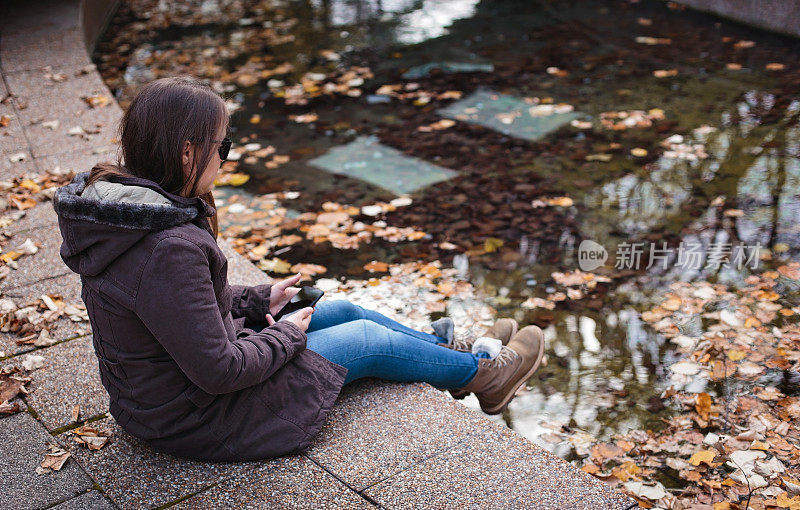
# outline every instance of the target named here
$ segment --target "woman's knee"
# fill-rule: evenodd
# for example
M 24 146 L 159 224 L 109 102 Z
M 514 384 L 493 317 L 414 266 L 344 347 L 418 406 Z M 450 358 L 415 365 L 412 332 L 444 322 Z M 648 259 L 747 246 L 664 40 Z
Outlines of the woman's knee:
M 331 308 L 338 317 L 345 319 L 348 321 L 356 320 L 364 318 L 364 313 L 362 308 L 344 299 L 337 300 L 326 301 L 326 306 L 332 307 Z

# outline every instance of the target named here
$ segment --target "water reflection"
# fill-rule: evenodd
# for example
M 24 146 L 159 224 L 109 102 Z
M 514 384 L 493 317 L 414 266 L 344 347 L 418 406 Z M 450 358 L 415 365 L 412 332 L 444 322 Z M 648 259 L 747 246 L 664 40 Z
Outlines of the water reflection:
M 393 40 L 403 44 L 415 44 L 448 33 L 447 29 L 455 20 L 472 16 L 475 12 L 475 7 L 479 0 L 355 0 L 331 1 L 317 0 L 311 4 L 327 13 L 331 25 L 339 27 L 377 21 L 392 25 Z

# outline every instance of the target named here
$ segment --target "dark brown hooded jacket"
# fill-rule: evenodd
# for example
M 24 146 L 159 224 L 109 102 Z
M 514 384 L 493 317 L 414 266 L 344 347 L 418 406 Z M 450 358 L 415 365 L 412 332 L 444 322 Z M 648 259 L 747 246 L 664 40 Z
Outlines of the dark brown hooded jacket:
M 265 316 L 269 309 L 270 285 L 241 286 L 227 284 L 227 260 L 214 238 L 207 218 L 215 210 L 201 198 L 187 198 L 167 192 L 153 181 L 132 176 L 116 177 L 85 187 L 89 172 L 82 172 L 56 191 L 53 202 L 63 240 L 59 254 L 68 267 L 81 276 L 82 294 L 90 318 L 102 382 L 110 397 L 110 412 L 121 427 L 161 451 L 189 459 L 220 461 L 255 460 L 304 451 L 322 426 L 344 382 L 347 369 L 306 348 L 306 334 L 291 323 L 283 322 L 267 327 Z

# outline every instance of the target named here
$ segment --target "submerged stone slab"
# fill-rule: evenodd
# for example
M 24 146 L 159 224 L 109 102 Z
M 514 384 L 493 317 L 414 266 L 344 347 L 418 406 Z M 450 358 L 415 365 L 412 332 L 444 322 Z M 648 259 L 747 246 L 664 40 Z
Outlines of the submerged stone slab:
M 20 510 L 44 508 L 77 495 L 91 488 L 91 482 L 74 458 L 68 458 L 60 470 L 39 475 L 35 470 L 44 459 L 48 444 L 56 442 L 36 420 L 27 412 L 22 412 L 0 419 L 0 452 L 2 480 L 0 484 L 0 501 L 3 508 Z
M 439 115 L 453 119 L 483 126 L 507 135 L 531 141 L 537 140 L 554 131 L 573 120 L 579 118 L 580 114 L 571 111 L 561 113 L 549 112 L 549 105 L 539 105 L 508 95 L 483 90 L 479 90 L 465 98 L 437 111 Z
M 100 380 L 98 363 L 94 350 L 91 336 L 85 336 L 42 349 L 34 353 L 45 358 L 44 365 L 31 373 L 32 380 L 27 386 L 29 393 L 26 398 L 29 404 L 37 413 L 42 423 L 51 430 L 73 423 L 71 415 L 74 405 L 80 405 L 80 420 L 107 412 L 109 398 Z
M 198 494 L 176 505 L 176 509 L 217 508 L 276 508 L 299 509 L 366 509 L 375 507 L 363 498 L 305 456 L 294 455 L 276 458 L 268 461 L 241 463 L 242 468 L 234 468 L 236 471 L 213 487 Z M 236 466 L 232 462 L 226 466 Z
M 546 451 L 534 445 L 505 426 L 492 423 L 489 428 L 474 434 L 466 440 L 438 455 L 422 461 L 406 470 L 367 489 L 364 493 L 385 508 L 535 508 L 539 510 L 581 509 L 597 509 L 620 510 L 631 508 L 635 503 L 624 495 Z M 458 481 L 458 489 L 454 490 L 445 480 Z
M 457 172 L 424 161 L 414 157 L 408 156 L 397 150 L 380 144 L 375 137 L 360 136 L 348 144 L 334 148 L 325 154 L 310 161 L 311 165 L 332 173 L 345 175 L 378 186 L 396 194 L 407 194 L 428 186 L 458 176 Z
M 357 490 L 361 490 L 421 461 L 446 450 L 463 440 L 470 434 L 487 428 L 491 423 L 427 384 L 421 383 L 407 384 L 368 379 L 345 386 L 323 427 L 306 454 L 320 465 Z
M 429 76 L 432 70 L 438 70 L 446 74 L 481 72 L 489 73 L 494 72 L 494 67 L 492 63 L 478 62 L 466 62 L 444 61 L 442 62 L 432 62 L 412 67 L 401 76 L 405 79 L 417 79 Z
M 89 450 L 86 446 L 74 442 L 72 433 L 68 431 L 58 436 L 73 455 L 116 505 L 124 509 L 154 508 L 209 487 L 219 479 L 219 472 L 210 464 L 186 460 L 158 452 L 120 428 L 110 416 L 91 424 L 110 433 L 110 440 L 99 450 Z

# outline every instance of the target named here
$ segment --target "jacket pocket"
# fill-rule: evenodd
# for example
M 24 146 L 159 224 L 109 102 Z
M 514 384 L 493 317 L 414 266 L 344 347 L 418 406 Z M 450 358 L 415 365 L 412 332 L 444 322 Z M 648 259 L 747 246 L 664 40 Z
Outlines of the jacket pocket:
M 186 397 L 196 406 L 200 408 L 203 408 L 208 406 L 215 400 L 215 396 L 206 392 L 197 386 L 193 386 L 188 389 L 185 392 Z

